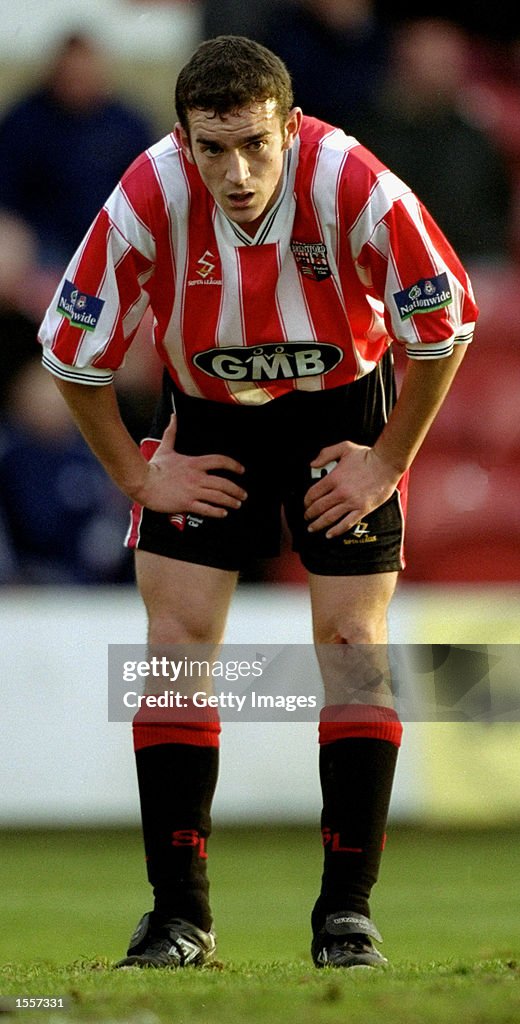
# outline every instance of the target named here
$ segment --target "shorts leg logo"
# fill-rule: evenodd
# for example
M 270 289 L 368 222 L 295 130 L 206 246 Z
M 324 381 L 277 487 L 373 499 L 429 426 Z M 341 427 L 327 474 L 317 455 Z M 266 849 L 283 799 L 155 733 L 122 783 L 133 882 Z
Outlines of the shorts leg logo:
M 345 545 L 373 543 L 377 541 L 377 535 L 369 533 L 369 523 L 365 521 L 360 521 L 348 532 L 347 536 L 343 538 L 342 543 Z

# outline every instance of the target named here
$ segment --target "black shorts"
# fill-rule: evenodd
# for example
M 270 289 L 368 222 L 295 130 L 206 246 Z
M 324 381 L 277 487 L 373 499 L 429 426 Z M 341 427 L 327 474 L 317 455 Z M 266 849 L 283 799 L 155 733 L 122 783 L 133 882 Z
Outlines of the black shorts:
M 371 373 L 353 383 L 321 392 L 295 391 L 260 406 L 230 405 L 192 397 L 179 392 L 165 372 L 163 391 L 149 439 L 143 442 L 143 451 L 150 458 L 175 409 L 178 417 L 176 451 L 188 455 L 226 454 L 245 466 L 245 474 L 236 479 L 249 495 L 240 508 L 219 519 L 189 513 L 169 515 L 134 506 L 126 546 L 185 561 L 230 570 L 241 570 L 255 560 L 278 555 L 280 551 L 282 507 L 293 539 L 293 545 L 307 571 L 320 575 L 362 575 L 403 569 L 403 551 L 405 487 L 401 486 L 390 499 L 345 534 L 328 540 L 323 531 L 309 534 L 304 516 L 304 495 L 324 470 L 311 472 L 310 463 L 322 448 L 346 440 L 372 446 L 382 429 L 396 396 L 391 356 L 389 352 Z

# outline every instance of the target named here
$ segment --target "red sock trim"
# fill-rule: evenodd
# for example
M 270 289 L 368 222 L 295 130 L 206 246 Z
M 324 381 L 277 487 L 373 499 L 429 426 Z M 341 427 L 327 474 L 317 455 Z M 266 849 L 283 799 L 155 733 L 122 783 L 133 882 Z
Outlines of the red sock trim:
M 202 727 L 202 723 L 193 725 L 187 723 L 180 725 L 133 725 L 134 751 L 148 747 L 163 744 L 184 744 L 202 747 L 219 747 L 220 724 L 206 723 L 206 728 Z
M 403 728 L 396 713 L 393 709 L 374 705 L 355 704 L 353 705 L 330 705 L 323 708 L 320 714 L 319 733 L 319 745 L 329 744 L 341 739 L 352 738 L 369 738 L 389 741 L 399 748 L 401 743 Z
M 217 710 L 209 708 L 191 708 L 189 714 L 175 716 L 175 709 L 151 709 L 142 707 L 136 714 L 133 721 L 134 750 L 166 743 L 175 744 L 185 744 L 204 747 L 218 747 L 221 726 Z

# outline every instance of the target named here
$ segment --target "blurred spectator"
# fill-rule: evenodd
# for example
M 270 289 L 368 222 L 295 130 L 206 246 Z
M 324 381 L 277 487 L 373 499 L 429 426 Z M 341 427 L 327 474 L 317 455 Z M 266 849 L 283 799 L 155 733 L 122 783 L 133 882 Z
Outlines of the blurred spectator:
M 503 6 L 491 5 L 488 0 L 474 0 L 470 6 L 466 0 L 435 0 L 435 16 L 451 20 L 485 39 L 500 42 L 509 42 L 516 37 L 520 39 L 520 11 L 509 4 Z M 224 33 L 244 34 L 259 40 L 269 14 L 290 6 L 299 0 L 257 0 L 253 3 L 245 3 L 241 0 L 202 0 L 203 38 Z M 374 0 L 373 6 L 379 19 L 390 25 L 422 16 L 431 17 L 433 12 L 425 6 L 421 8 L 415 0 L 394 0 L 391 4 L 386 0 Z
M 266 22 L 284 4 L 284 0 L 257 0 L 253 3 L 245 3 L 241 0 L 218 0 L 218 4 L 212 0 L 206 0 L 202 6 L 202 38 L 209 38 L 222 34 L 233 34 L 244 35 L 260 41 L 262 32 L 265 28 Z
M 261 40 L 284 60 L 292 76 L 296 103 L 302 106 L 307 113 L 344 128 L 349 134 L 356 134 L 374 103 L 387 66 L 389 42 L 385 23 L 378 17 L 375 3 L 370 0 L 298 0 L 276 11 Z
M 492 262 L 508 258 L 510 254 L 510 217 L 512 205 L 512 184 L 503 155 L 482 126 L 468 116 L 463 103 L 464 89 L 467 82 L 470 52 L 468 38 L 464 30 L 447 20 L 436 18 L 424 18 L 401 24 L 394 32 L 389 73 L 380 92 L 378 109 L 359 130 L 358 137 L 418 194 L 464 260 Z
M 35 275 L 36 243 L 31 230 L 18 218 L 0 211 L 0 343 L 2 355 L 2 374 L 0 380 L 0 583 L 52 583 L 127 582 L 133 578 L 132 560 L 122 543 L 127 526 L 128 504 L 103 473 L 71 422 L 66 405 L 46 372 L 41 369 L 41 348 L 36 339 L 39 322 L 32 315 Z M 150 339 L 150 321 L 144 326 L 137 346 L 143 359 L 139 375 L 133 354 L 122 372 L 119 393 L 123 414 L 137 441 L 147 432 L 157 391 L 151 383 L 161 370 Z M 61 530 L 72 531 L 72 543 L 64 542 Z
M 33 276 L 36 254 L 36 243 L 30 229 L 16 217 L 0 212 L 0 348 L 2 355 L 2 374 L 0 378 L 0 418 L 3 413 L 9 386 L 13 377 L 26 362 L 37 355 L 40 349 L 37 340 L 38 320 L 31 315 L 30 293 L 33 286 Z
M 61 42 L 42 83 L 36 90 L 20 100 L 8 111 L 0 125 L 0 205 L 20 216 L 35 232 L 39 246 L 38 260 L 53 269 L 62 270 L 74 252 L 96 214 L 128 165 L 154 138 L 152 127 L 144 116 L 111 95 L 108 58 L 96 41 L 85 34 L 79 33 L 67 37 Z
M 520 11 L 510 4 L 499 5 L 490 3 L 489 0 L 472 0 L 471 5 L 465 0 L 436 0 L 434 9 L 425 5 L 418 5 L 416 0 L 394 0 L 390 6 L 387 0 L 378 0 L 378 7 L 395 22 L 419 18 L 423 11 L 426 18 L 434 16 L 455 22 L 473 34 L 492 41 L 507 41 L 520 34 Z
M 520 40 L 513 38 L 503 42 L 481 39 L 473 39 L 471 75 L 464 97 L 467 110 L 472 118 L 492 140 L 503 156 L 512 178 L 514 197 L 510 235 L 513 259 L 520 262 Z
M 122 545 L 127 526 L 128 504 L 105 476 L 72 423 L 66 406 L 49 375 L 41 367 L 41 350 L 37 340 L 38 323 L 31 315 L 35 274 L 36 242 L 25 222 L 7 213 L 0 213 L 0 342 L 2 354 L 2 375 L 0 381 L 0 583 L 122 583 L 133 579 L 132 559 Z M 124 403 L 130 417 L 137 417 L 147 382 L 128 371 L 123 382 L 128 393 Z
M 10 387 L 5 416 L 0 424 L 0 583 L 33 584 L 88 584 L 129 582 L 134 578 L 131 554 L 122 546 L 128 520 L 129 504 L 108 478 L 74 426 L 65 403 L 49 374 L 44 371 L 37 356 L 19 370 Z
M 498 43 L 483 39 L 472 39 L 470 80 L 467 85 L 464 98 L 471 115 L 491 136 L 495 142 L 504 153 L 515 175 L 520 178 L 520 39 L 511 40 L 506 43 Z

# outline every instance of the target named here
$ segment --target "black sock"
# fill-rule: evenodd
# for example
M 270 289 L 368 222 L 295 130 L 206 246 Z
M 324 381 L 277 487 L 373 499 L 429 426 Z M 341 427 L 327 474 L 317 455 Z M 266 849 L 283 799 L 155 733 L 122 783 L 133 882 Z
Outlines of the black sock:
M 394 743 L 386 740 L 356 737 L 337 740 L 320 746 L 320 777 L 323 797 L 322 832 L 324 851 L 324 865 L 321 892 L 312 913 L 312 925 L 314 933 L 323 926 L 327 914 L 344 910 L 350 910 L 370 917 L 369 899 L 372 888 L 377 879 L 384 840 L 388 811 L 398 749 Z
M 144 747 L 136 751 L 136 759 L 148 877 L 154 892 L 156 914 L 166 918 L 181 917 L 206 931 L 210 929 L 212 920 L 209 902 L 209 885 L 206 868 L 207 858 L 206 843 L 211 831 L 211 804 L 217 780 L 219 751 L 217 747 L 170 743 Z

